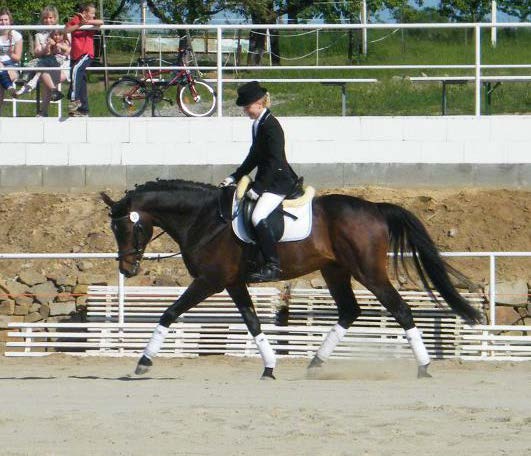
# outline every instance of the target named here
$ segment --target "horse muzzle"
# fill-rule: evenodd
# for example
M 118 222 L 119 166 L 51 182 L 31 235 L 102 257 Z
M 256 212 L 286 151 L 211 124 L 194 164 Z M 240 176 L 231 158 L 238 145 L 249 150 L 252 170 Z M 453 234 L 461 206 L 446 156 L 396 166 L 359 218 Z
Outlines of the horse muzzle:
M 121 261 L 119 266 L 119 270 L 126 278 L 130 278 L 136 276 L 138 273 L 140 269 L 140 261 L 137 260 L 131 263 L 127 262 L 127 263 Z

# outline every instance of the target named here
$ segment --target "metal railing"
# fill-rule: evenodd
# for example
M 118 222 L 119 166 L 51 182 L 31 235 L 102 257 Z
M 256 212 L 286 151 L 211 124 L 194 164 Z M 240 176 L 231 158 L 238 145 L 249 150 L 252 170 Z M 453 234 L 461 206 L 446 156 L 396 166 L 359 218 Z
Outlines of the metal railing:
M 489 326 L 496 326 L 496 262 L 497 258 L 531 258 L 531 252 L 444 252 L 440 255 L 444 257 L 461 258 L 489 258 Z M 117 254 L 113 253 L 12 253 L 0 253 L 0 260 L 35 259 L 117 259 Z M 124 323 L 124 292 L 125 280 L 123 274 L 118 272 L 119 306 L 119 323 Z M 173 254 L 169 253 L 145 253 L 144 258 L 158 259 Z M 175 258 L 180 258 L 182 255 L 176 255 Z
M 271 66 L 227 66 L 223 64 L 222 49 L 223 31 L 228 30 L 330 30 L 364 30 L 405 29 L 469 29 L 474 31 L 475 47 L 475 56 L 473 64 L 457 65 L 431 65 L 427 64 L 415 65 L 328 65 L 274 66 L 275 70 L 327 70 L 336 69 L 369 70 L 416 69 L 461 69 L 474 70 L 475 96 L 475 116 L 481 116 L 481 89 L 484 78 L 482 71 L 488 69 L 497 69 L 512 68 L 527 69 L 531 68 L 531 64 L 502 64 L 490 65 L 482 63 L 481 52 L 481 29 L 520 28 L 531 28 L 531 22 L 511 23 L 495 22 L 497 23 L 439 23 L 377 24 L 290 24 L 208 25 L 181 25 L 159 24 L 140 25 L 130 24 L 101 26 L 101 30 L 192 30 L 215 31 L 217 40 L 216 61 L 216 66 L 188 66 L 189 69 L 216 71 L 216 79 L 209 80 L 216 83 L 218 100 L 217 112 L 218 116 L 222 117 L 223 101 L 223 84 L 228 83 L 238 83 L 243 80 L 232 78 L 225 78 L 223 73 L 241 70 L 253 71 L 270 70 Z M 52 30 L 58 26 L 14 25 L 12 26 L 0 26 L 0 30 L 10 29 L 23 30 Z M 121 67 L 105 66 L 91 69 L 93 71 L 110 71 L 137 70 L 146 69 L 146 67 Z M 290 78 L 284 79 L 255 78 L 262 82 L 290 82 Z M 175 70 L 184 68 L 177 66 L 166 66 L 165 69 Z M 360 82 L 360 79 L 344 79 L 344 82 Z M 324 78 L 319 80 L 323 82 L 332 81 L 333 79 Z M 515 81 L 523 76 L 514 76 Z M 306 82 L 315 81 L 315 79 L 307 79 Z M 24 70 L 36 70 L 28 67 Z M 157 70 L 162 67 L 152 67 Z M 506 80 L 512 80 L 509 75 Z

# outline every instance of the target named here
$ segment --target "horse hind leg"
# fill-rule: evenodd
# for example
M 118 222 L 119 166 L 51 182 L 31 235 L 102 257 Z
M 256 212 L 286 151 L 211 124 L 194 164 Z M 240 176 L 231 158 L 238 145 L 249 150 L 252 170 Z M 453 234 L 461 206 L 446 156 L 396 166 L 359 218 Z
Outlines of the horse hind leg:
M 386 278 L 381 284 L 365 284 L 369 290 L 373 293 L 385 308 L 389 311 L 404 330 L 408 341 L 412 350 L 418 366 L 417 375 L 418 378 L 426 378 L 432 376 L 428 373 L 428 369 L 430 362 L 430 358 L 423 341 L 421 333 L 415 325 L 410 307 L 407 305 L 398 292 Z
M 361 310 L 353 293 L 350 280 L 352 276 L 347 269 L 335 264 L 331 264 L 321 269 L 321 273 L 338 308 L 338 321 L 331 329 L 308 366 L 308 369 L 314 369 L 320 367 L 330 356 L 337 345 L 344 337 L 348 329 L 361 313 Z

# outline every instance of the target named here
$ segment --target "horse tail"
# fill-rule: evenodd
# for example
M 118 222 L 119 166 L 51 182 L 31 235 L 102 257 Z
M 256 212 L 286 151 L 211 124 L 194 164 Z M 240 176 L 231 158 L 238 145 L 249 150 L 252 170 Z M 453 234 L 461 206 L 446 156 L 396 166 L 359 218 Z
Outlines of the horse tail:
M 394 256 L 394 268 L 397 273 L 400 260 L 407 275 L 410 275 L 404 262 L 404 253 L 409 251 L 412 256 L 413 262 L 424 287 L 435 301 L 439 301 L 433 293 L 429 284 L 428 277 L 435 288 L 454 311 L 466 321 L 470 323 L 479 323 L 483 321 L 483 315 L 466 301 L 458 292 L 450 280 L 450 275 L 472 286 L 472 281 L 442 259 L 436 246 L 423 224 L 414 214 L 399 206 L 387 203 L 377 203 L 378 208 L 385 218 L 387 222 L 390 234 L 390 243 Z

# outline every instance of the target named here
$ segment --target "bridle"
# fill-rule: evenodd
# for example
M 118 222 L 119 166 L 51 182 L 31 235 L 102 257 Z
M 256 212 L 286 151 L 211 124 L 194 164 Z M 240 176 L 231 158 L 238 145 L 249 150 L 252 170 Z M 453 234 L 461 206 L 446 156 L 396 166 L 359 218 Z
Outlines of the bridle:
M 115 233 L 119 223 L 127 219 L 129 219 L 133 224 L 133 248 L 118 251 L 117 261 L 122 260 L 129 264 L 134 265 L 139 263 L 143 256 L 146 247 L 142 247 L 141 238 L 145 239 L 145 230 L 140 218 L 140 215 L 136 212 L 131 212 L 128 214 L 121 217 L 111 218 L 111 228 Z M 125 257 L 132 254 L 137 255 L 136 261 L 132 262 L 126 260 Z
M 142 259 L 147 245 L 161 236 L 166 233 L 166 231 L 162 231 L 145 243 L 144 247 L 141 247 L 146 239 L 145 230 L 138 212 L 133 211 L 126 215 L 121 217 L 111 217 L 111 227 L 114 233 L 118 225 L 118 223 L 128 218 L 133 224 L 133 248 L 125 250 L 119 250 L 116 259 L 118 261 L 122 260 L 131 265 L 137 267 Z M 159 255 L 154 258 L 145 258 L 145 260 L 158 260 L 174 257 L 180 254 L 180 252 L 176 252 L 176 253 L 164 256 Z M 136 259 L 132 262 L 124 258 L 129 255 L 136 255 Z

